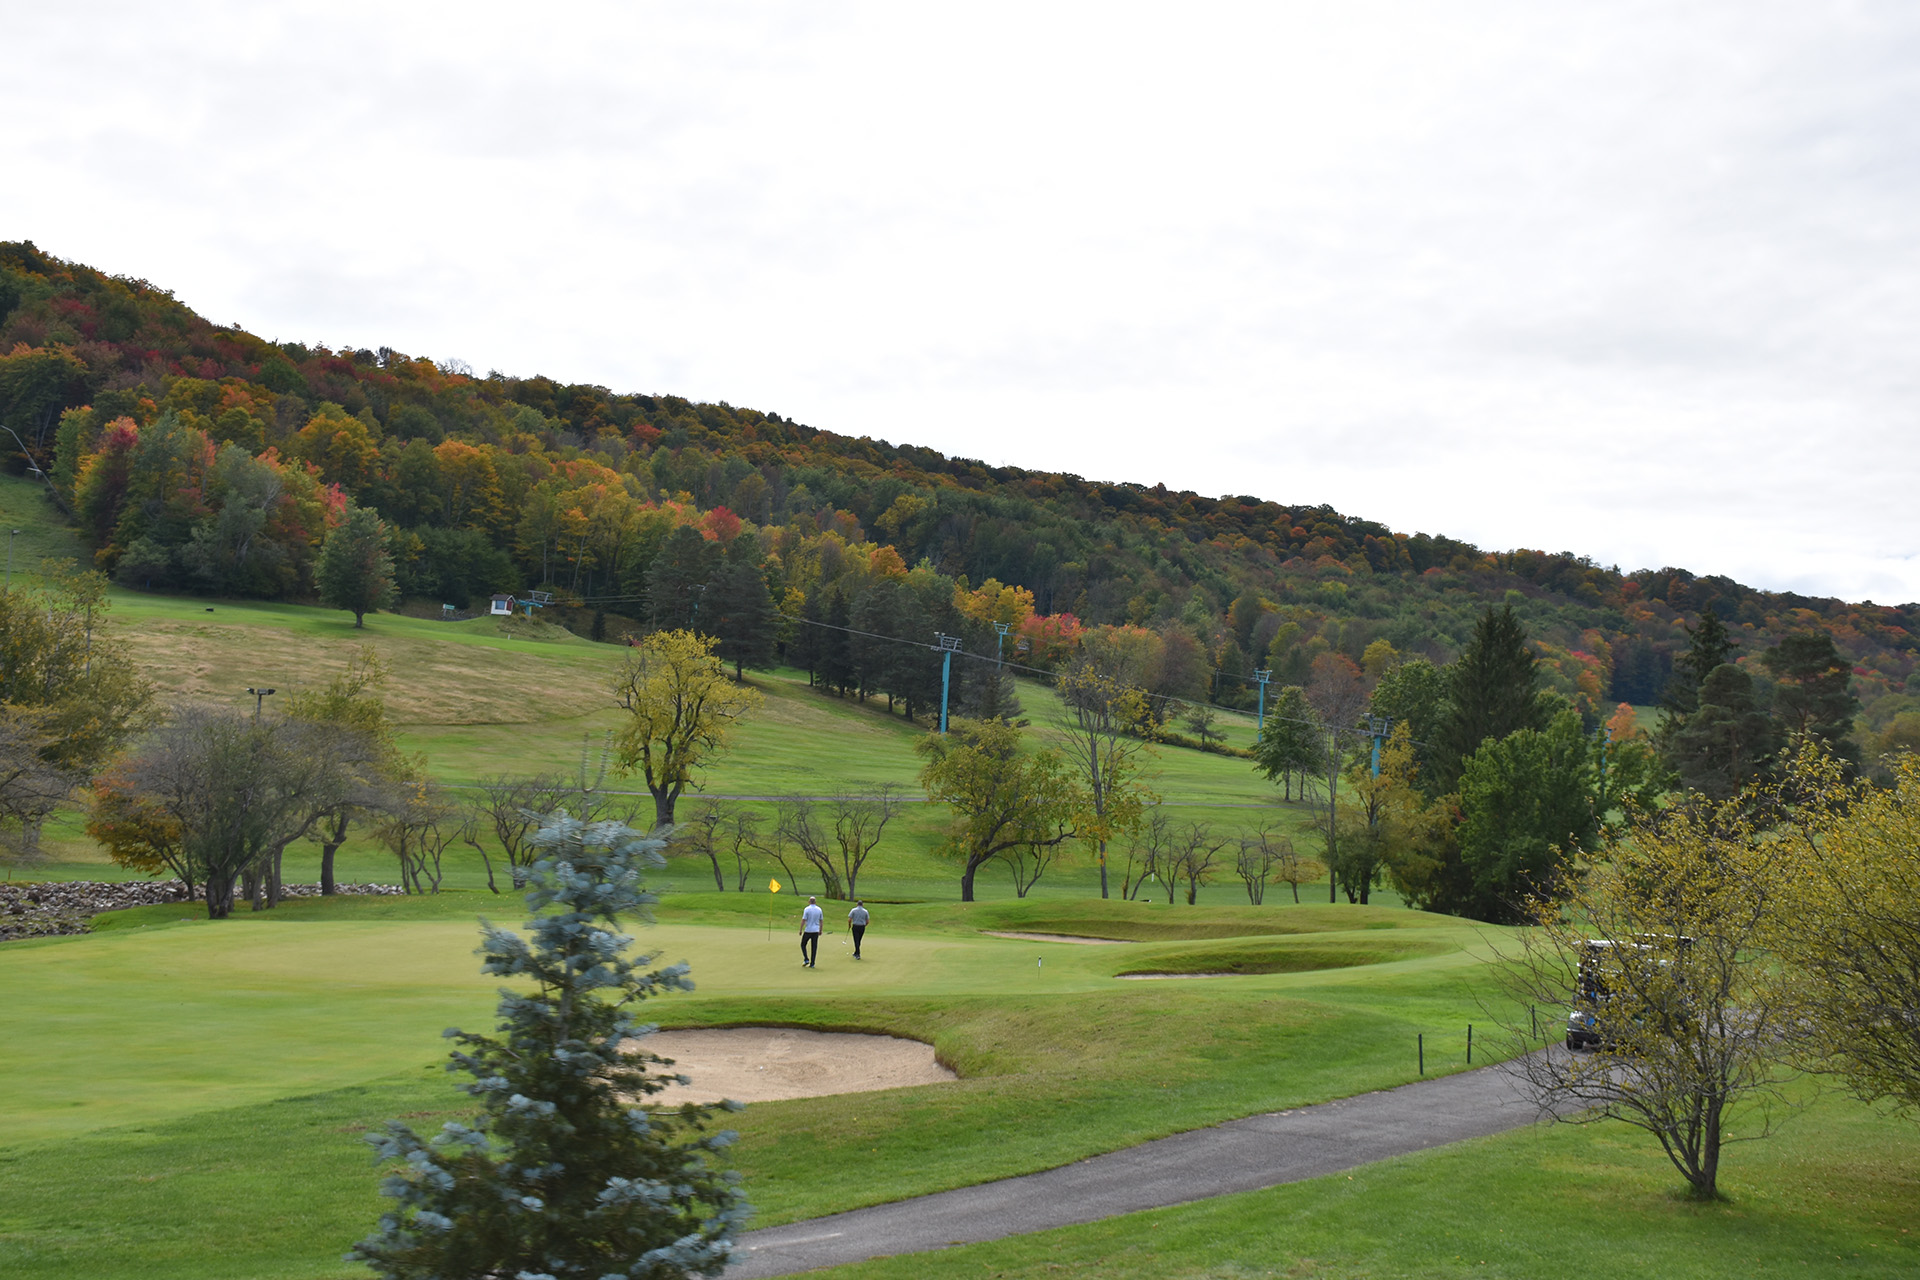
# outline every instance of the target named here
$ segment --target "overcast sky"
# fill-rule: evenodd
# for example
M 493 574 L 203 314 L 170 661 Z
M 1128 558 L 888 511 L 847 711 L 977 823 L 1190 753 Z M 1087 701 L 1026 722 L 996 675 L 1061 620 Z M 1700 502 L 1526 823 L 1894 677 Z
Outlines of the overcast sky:
M 276 338 L 401 350 L 506 371 L 754 406 L 821 427 L 1034 468 L 1312 504 L 1498 548 L 1569 549 L 1624 568 L 1675 564 L 1760 585 L 1890 603 L 1920 599 L 1920 365 L 1920 5 L 1728 3 L 914 4 L 30 4 L 5 0 L 0 236 L 162 285 L 208 317 Z

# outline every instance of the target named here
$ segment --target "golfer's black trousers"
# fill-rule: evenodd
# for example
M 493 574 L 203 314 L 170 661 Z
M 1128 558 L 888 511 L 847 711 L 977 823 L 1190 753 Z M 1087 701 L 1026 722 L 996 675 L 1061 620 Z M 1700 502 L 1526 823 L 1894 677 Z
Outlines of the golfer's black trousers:
M 809 964 L 816 963 L 820 932 L 801 932 L 801 951 L 804 961 Z
M 856 958 L 860 955 L 861 942 L 866 926 L 862 925 L 851 925 L 850 929 L 854 948 L 854 954 Z

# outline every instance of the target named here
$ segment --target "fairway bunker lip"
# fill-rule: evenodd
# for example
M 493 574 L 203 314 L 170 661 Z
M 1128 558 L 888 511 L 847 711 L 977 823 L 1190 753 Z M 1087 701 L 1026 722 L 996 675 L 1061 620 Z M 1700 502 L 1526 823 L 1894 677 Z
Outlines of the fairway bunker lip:
M 979 930 L 982 934 L 1005 939 L 1062 943 L 1084 945 L 1104 945 L 1127 944 L 1134 940 L 1095 936 L 1034 932 L 987 930 Z
M 1196 978 L 1248 977 L 1265 975 L 1251 972 L 1213 971 L 1172 972 L 1168 971 L 1142 971 L 1117 974 L 1114 978 L 1126 980 L 1150 980 Z
M 769 1026 L 663 1030 L 629 1044 L 675 1062 L 672 1071 L 691 1077 L 691 1086 L 670 1086 L 650 1100 L 657 1105 L 732 1100 L 749 1103 L 877 1091 L 954 1082 L 958 1075 L 937 1061 L 932 1045 L 898 1036 Z

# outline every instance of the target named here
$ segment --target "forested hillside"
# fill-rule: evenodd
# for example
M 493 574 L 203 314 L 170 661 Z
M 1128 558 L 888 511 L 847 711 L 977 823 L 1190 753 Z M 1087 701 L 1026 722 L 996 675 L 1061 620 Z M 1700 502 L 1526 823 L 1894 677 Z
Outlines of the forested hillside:
M 25 242 L 0 245 L 0 420 L 16 437 L 6 468 L 39 467 L 104 570 L 131 587 L 275 598 L 312 596 L 319 543 L 352 506 L 378 513 L 404 594 L 463 607 L 494 592 L 545 588 L 591 615 L 666 623 L 726 611 L 762 626 L 826 684 L 923 702 L 928 663 L 914 658 L 907 673 L 862 637 L 782 622 L 780 613 L 918 641 L 944 631 L 991 652 L 1004 622 L 1009 655 L 1043 666 L 1088 626 L 1115 626 L 1114 642 L 1135 647 L 1160 694 L 1246 705 L 1250 671 L 1269 667 L 1277 684 L 1303 684 L 1317 655 L 1337 650 L 1358 661 L 1381 639 L 1400 654 L 1452 659 L 1488 602 L 1513 603 L 1552 685 L 1592 716 L 1614 701 L 1657 702 L 1703 608 L 1713 606 L 1748 660 L 1788 633 L 1825 628 L 1847 657 L 1871 729 L 1920 704 L 1906 695 L 1920 645 L 1920 610 L 1767 592 L 1673 568 L 1623 573 L 1569 553 L 1498 552 L 1308 506 L 989 466 L 911 445 L 837 435 L 770 412 L 488 372 L 384 348 L 332 350 L 266 339 L 198 317 L 163 288 L 55 259 Z M 760 638 L 736 641 L 734 657 L 755 661 Z

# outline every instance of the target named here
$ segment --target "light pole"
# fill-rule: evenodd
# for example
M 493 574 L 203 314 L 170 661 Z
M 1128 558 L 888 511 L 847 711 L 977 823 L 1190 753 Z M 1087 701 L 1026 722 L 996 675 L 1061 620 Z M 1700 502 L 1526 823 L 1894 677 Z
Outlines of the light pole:
M 937 649 L 943 653 L 942 687 L 942 695 L 939 732 L 944 735 L 947 731 L 951 660 L 954 651 L 960 649 L 961 637 L 936 633 Z
M 249 687 L 246 692 L 256 697 L 256 703 L 255 722 L 260 718 L 264 697 L 272 695 L 277 691 L 273 688 L 261 688 Z

